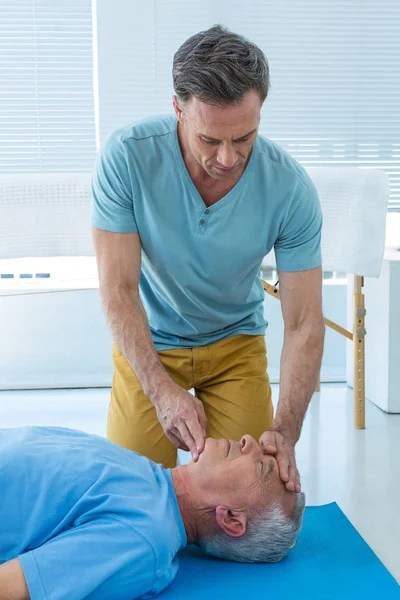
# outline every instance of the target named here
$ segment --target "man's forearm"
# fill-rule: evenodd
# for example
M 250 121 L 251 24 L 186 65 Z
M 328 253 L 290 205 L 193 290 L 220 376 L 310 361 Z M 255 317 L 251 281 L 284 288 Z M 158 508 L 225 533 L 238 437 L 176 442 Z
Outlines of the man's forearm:
M 280 431 L 288 441 L 294 445 L 299 439 L 304 418 L 319 375 L 322 357 L 325 331 L 324 321 L 310 323 L 306 323 L 297 328 L 285 332 L 280 368 L 280 395 L 275 419 L 272 429 Z
M 144 392 L 152 402 L 156 401 L 160 392 L 167 386 L 172 384 L 172 380 L 163 365 L 152 340 L 147 317 L 138 293 L 121 286 L 114 290 L 101 293 L 102 300 L 108 324 L 114 341 L 129 363 L 141 383 Z
M 30 596 L 22 568 L 18 559 L 14 559 L 0 565 L 0 600 L 30 600 Z

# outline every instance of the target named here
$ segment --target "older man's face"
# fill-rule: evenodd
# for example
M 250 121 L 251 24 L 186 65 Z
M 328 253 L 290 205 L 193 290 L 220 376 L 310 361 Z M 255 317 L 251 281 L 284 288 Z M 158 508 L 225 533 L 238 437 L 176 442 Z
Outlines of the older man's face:
M 182 132 L 185 138 L 185 145 L 190 155 L 186 157 L 189 161 L 196 161 L 211 178 L 219 180 L 227 180 L 239 177 L 246 166 L 257 134 L 260 119 L 261 101 L 258 91 L 250 90 L 239 103 L 226 106 L 217 106 L 205 103 L 193 97 L 186 104 L 181 122 Z
M 289 515 L 294 508 L 295 500 L 295 494 L 287 490 L 280 478 L 276 458 L 264 455 L 258 443 L 249 435 L 244 435 L 239 443 L 231 440 L 207 438 L 204 450 L 197 463 L 191 462 L 190 467 L 196 478 L 196 483 L 203 494 L 215 498 L 217 502 L 228 505 L 233 508 L 240 509 L 250 505 L 255 508 L 262 508 L 273 502 L 279 503 Z

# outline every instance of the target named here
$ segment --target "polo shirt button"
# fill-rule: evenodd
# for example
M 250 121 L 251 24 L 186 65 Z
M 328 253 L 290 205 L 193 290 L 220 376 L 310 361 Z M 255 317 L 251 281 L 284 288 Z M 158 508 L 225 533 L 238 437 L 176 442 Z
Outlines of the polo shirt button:
M 207 208 L 204 212 L 204 214 L 209 214 L 210 212 L 209 208 L 208 210 Z
M 205 220 L 203 219 L 202 218 L 199 222 L 200 225 L 204 225 L 205 224 Z

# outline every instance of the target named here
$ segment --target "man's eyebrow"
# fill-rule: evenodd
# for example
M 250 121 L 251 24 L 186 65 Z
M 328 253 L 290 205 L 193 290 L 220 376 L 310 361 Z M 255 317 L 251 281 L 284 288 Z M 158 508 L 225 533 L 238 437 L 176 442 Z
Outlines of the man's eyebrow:
M 254 133 L 257 129 L 256 127 L 255 129 L 244 135 L 239 138 L 234 139 L 233 142 L 237 142 L 242 140 L 248 137 Z M 210 141 L 220 142 L 223 140 L 219 140 L 211 137 L 201 133 L 199 135 L 204 138 L 205 138 Z

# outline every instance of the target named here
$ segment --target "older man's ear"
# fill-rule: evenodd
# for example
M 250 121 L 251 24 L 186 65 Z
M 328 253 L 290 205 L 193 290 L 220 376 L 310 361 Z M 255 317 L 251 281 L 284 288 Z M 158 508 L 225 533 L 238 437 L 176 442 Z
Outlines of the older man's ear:
M 240 511 L 234 511 L 222 505 L 218 505 L 216 508 L 216 520 L 219 527 L 228 535 L 232 537 L 240 537 L 246 532 L 247 520 L 247 515 Z

